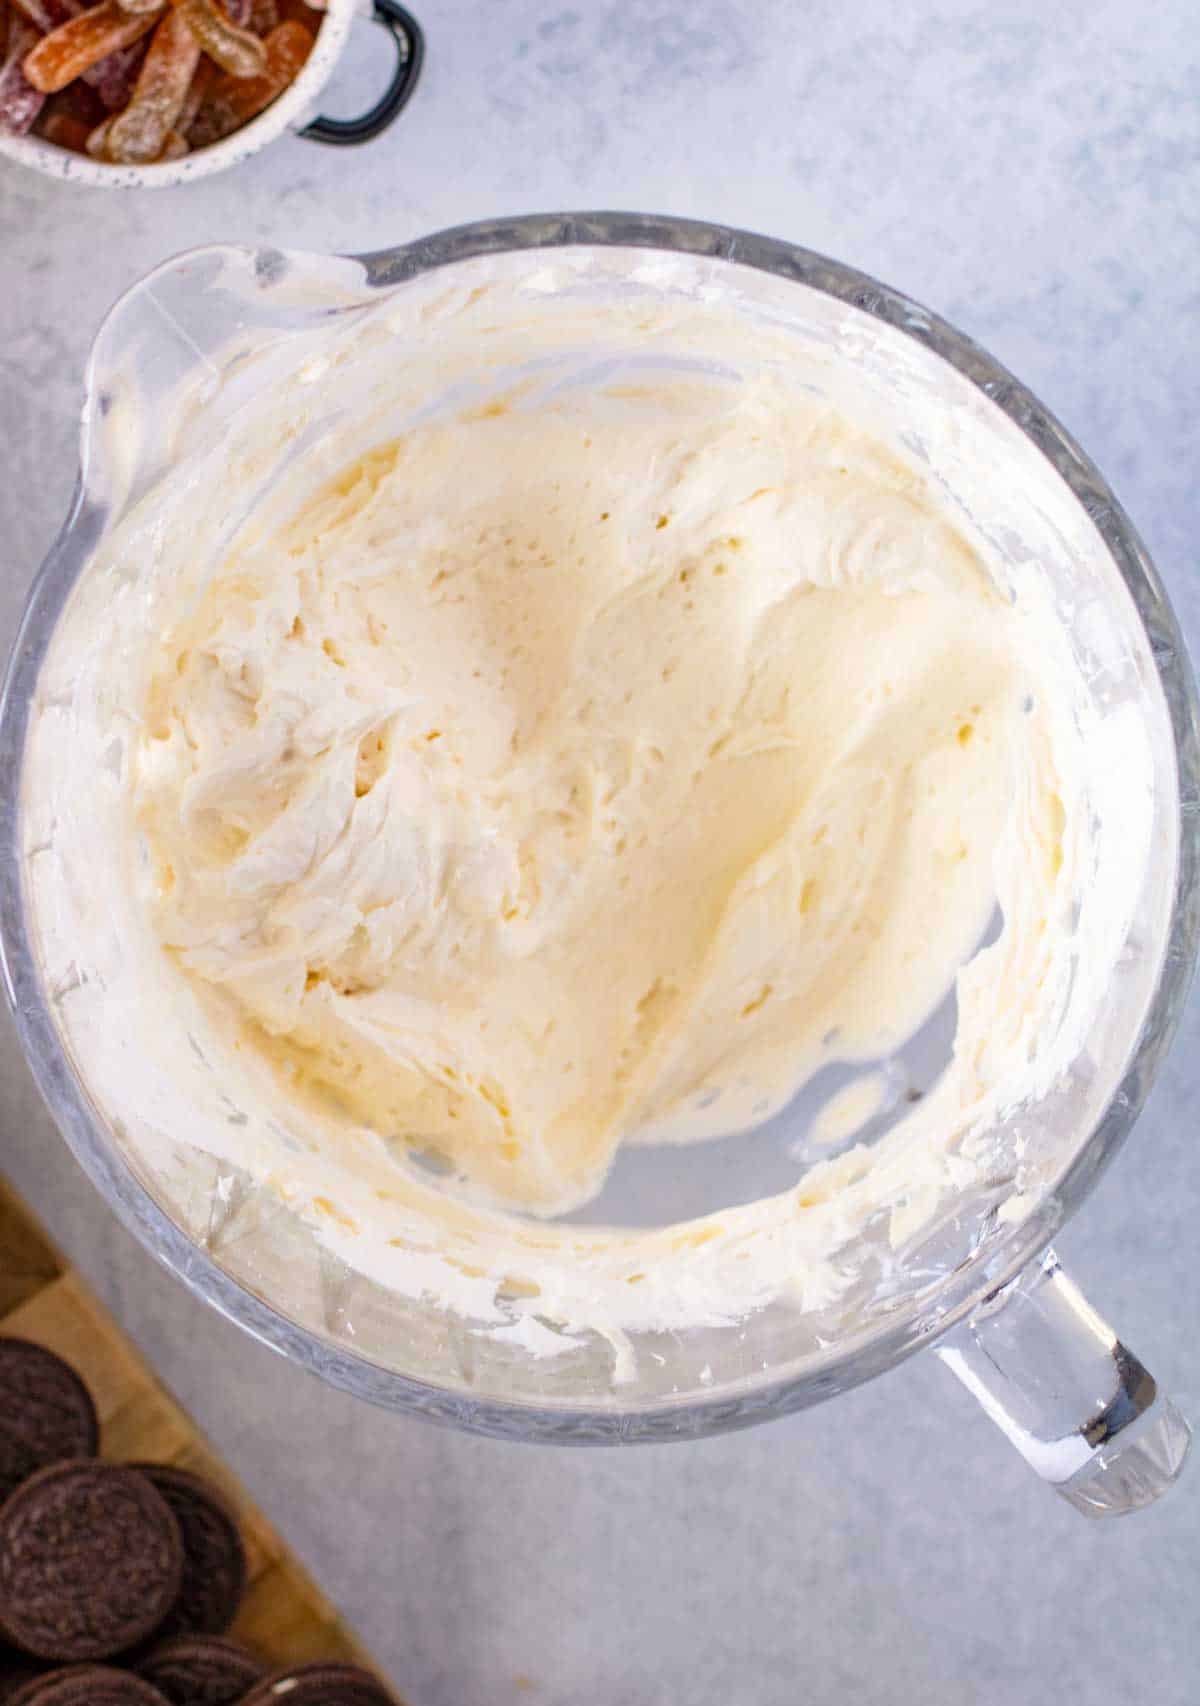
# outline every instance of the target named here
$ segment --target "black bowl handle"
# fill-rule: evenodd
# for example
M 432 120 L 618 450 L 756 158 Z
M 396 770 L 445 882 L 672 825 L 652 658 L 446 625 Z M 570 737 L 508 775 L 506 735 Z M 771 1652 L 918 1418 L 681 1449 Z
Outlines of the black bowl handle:
M 373 0 L 372 20 L 388 31 L 397 46 L 397 64 L 388 88 L 377 103 L 359 118 L 347 120 L 319 117 L 300 130 L 299 135 L 327 144 L 354 145 L 369 141 L 390 125 L 406 105 L 418 82 L 424 59 L 424 35 L 417 21 L 398 0 Z

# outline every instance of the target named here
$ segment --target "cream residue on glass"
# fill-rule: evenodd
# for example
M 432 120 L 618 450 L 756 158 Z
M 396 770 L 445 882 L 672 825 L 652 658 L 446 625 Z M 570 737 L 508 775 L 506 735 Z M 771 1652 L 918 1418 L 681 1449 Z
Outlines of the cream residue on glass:
M 659 325 L 636 307 L 563 304 L 529 318 L 527 296 L 499 285 L 438 296 L 434 280 L 418 309 L 381 309 L 333 330 L 304 367 L 237 397 L 231 426 L 195 432 L 188 460 L 135 508 L 80 591 L 96 608 L 59 668 L 77 725 L 120 728 L 122 755 L 94 810 L 97 894 L 51 897 L 42 916 L 112 930 L 106 998 L 114 1035 L 88 1044 L 95 1093 L 117 1102 L 135 1074 L 146 1143 L 223 1157 L 289 1203 L 341 1257 L 392 1290 L 435 1302 L 537 1351 L 563 1348 L 547 1322 L 611 1336 L 735 1320 L 785 1294 L 816 1308 L 845 1282 L 839 1260 L 882 1212 L 898 1244 L 989 1163 L 988 1129 L 1054 1076 L 1077 1048 L 1122 918 L 1114 875 L 1090 935 L 1074 935 L 1090 857 L 1084 796 L 1112 766 L 1088 755 L 1083 697 L 1037 563 L 1003 580 L 924 470 L 826 391 L 827 367 L 785 372 L 773 334 L 752 335 L 720 306 L 673 306 Z M 932 1090 L 878 1140 L 800 1169 L 791 1189 L 700 1219 L 647 1231 L 556 1223 L 599 1192 L 622 1144 L 687 1144 L 755 1129 L 827 1064 L 887 1061 L 953 989 L 959 1012 L 953 1058 Z M 576 358 L 605 336 L 685 353 L 658 372 Z M 186 1103 L 171 1080 L 186 1036 L 200 1059 Z M 1106 751 L 1139 760 L 1139 731 L 1114 718 Z M 1130 810 L 1129 869 L 1145 856 L 1140 805 Z

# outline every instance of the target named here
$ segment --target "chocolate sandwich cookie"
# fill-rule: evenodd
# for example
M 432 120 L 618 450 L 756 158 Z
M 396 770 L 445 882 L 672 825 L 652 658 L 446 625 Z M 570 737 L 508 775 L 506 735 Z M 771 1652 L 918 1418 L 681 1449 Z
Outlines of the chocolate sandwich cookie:
M 183 1549 L 179 1525 L 170 1507 L 145 1477 L 131 1469 L 89 1461 L 67 1461 L 39 1471 L 14 1492 L 0 1510 L 0 1632 L 21 1649 L 37 1657 L 71 1663 L 106 1658 L 138 1643 L 160 1626 L 177 1599 L 182 1577 Z
M 221 1634 L 232 1624 L 246 1587 L 247 1556 L 235 1516 L 215 1489 L 196 1474 L 168 1465 L 140 1463 L 131 1466 L 149 1480 L 175 1514 L 181 1533 L 184 1555 L 181 1588 L 177 1599 L 158 1633 L 164 1636 L 180 1634 Z
M 62 1358 L 38 1345 L 17 1337 L 0 1337 L 0 1504 L 35 1471 L 61 1459 L 94 1457 L 98 1449 L 99 1429 L 95 1406 L 84 1382 Z
M 164 1699 L 151 1685 L 130 1672 L 99 1665 L 77 1665 L 45 1672 L 29 1683 L 9 1702 L 9 1706 L 166 1706 Z
M 137 1673 L 156 1688 L 174 1706 L 235 1706 L 265 1674 L 266 1666 L 242 1645 L 219 1636 L 205 1635 L 179 1635 L 156 1644 L 136 1665 Z
M 244 1698 L 241 1706 L 302 1706 L 394 1706 L 394 1701 L 380 1680 L 370 1672 L 360 1667 L 337 1662 L 316 1662 L 277 1672 L 259 1682 Z
M 43 1673 L 45 1666 L 0 1639 L 0 1706 L 10 1706 L 13 1696 L 28 1683 Z

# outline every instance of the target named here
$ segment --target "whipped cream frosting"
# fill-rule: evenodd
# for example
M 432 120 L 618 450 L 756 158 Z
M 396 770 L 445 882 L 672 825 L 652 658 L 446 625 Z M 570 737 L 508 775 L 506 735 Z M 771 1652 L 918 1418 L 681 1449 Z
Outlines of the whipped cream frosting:
M 739 1320 L 781 1298 L 818 1310 L 840 1295 L 868 1236 L 900 1249 L 961 1192 L 994 1174 L 1018 1192 L 1025 1117 L 1079 1059 L 1125 936 L 1151 845 L 1153 807 L 1141 664 L 1106 629 L 1103 599 L 1079 597 L 1072 612 L 1117 685 L 1098 710 L 1046 564 L 952 502 L 943 475 L 963 422 L 928 411 L 906 438 L 873 421 L 831 357 L 714 300 L 558 300 L 558 274 L 480 274 L 469 289 L 422 289 L 311 337 L 302 359 L 238 348 L 219 387 L 183 400 L 174 464 L 109 539 L 81 584 L 32 738 L 57 779 L 30 811 L 34 851 L 90 839 L 95 857 L 30 864 L 49 963 L 58 941 L 83 940 L 106 981 L 107 1037 L 71 1036 L 93 1091 L 184 1201 L 193 1157 L 217 1157 L 292 1206 L 340 1257 L 390 1290 L 459 1314 L 528 1353 L 560 1354 L 574 1331 L 598 1331 L 616 1349 L 615 1380 L 632 1375 L 631 1336 Z M 791 1189 L 698 1220 L 646 1230 L 555 1223 L 598 1192 L 622 1144 L 679 1144 L 752 1131 L 827 1064 L 886 1061 L 953 989 L 959 1014 L 953 1056 L 935 1087 L 878 1140 L 800 1168 Z M 1123 836 L 1097 842 L 1119 770 Z
M 223 995 L 284 1086 L 337 1124 L 362 1124 L 404 1153 L 426 1150 L 488 1199 L 544 1215 L 577 1208 L 598 1189 L 622 1139 L 681 1141 L 745 1129 L 778 1110 L 824 1060 L 887 1055 L 927 1017 L 977 943 L 995 903 L 994 853 L 1013 799 L 1028 687 L 1004 604 L 976 559 L 903 467 L 827 411 L 792 401 L 777 384 L 742 389 L 702 379 L 525 406 L 504 404 L 415 430 L 348 466 L 281 528 L 231 551 L 198 597 L 185 585 L 153 656 L 133 799 L 156 869 L 155 930 L 186 976 Z M 1034 773 L 1036 798 L 1056 794 L 1053 773 Z

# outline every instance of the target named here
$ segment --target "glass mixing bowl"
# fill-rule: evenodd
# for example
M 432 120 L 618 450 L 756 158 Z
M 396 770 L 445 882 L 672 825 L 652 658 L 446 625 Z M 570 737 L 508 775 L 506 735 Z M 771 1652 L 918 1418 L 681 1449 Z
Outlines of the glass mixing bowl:
M 22 1042 L 39 1086 L 76 1157 L 124 1223 L 201 1297 L 298 1364 L 375 1403 L 499 1437 L 574 1444 L 683 1439 L 767 1419 L 836 1395 L 927 1344 L 935 1347 L 1037 1470 L 1082 1511 L 1115 1514 L 1149 1502 L 1179 1474 L 1189 1439 L 1185 1422 L 1062 1273 L 1048 1247 L 1134 1123 L 1175 1029 L 1196 953 L 1199 899 L 1194 823 L 1200 803 L 1195 686 L 1159 577 L 1115 498 L 1087 457 L 1033 396 L 974 344 L 916 303 L 839 264 L 781 242 L 710 225 L 640 215 L 584 214 L 500 219 L 357 258 L 209 247 L 164 265 L 123 297 L 100 330 L 88 367 L 80 481 L 70 515 L 32 590 L 10 665 L 0 723 L 3 788 L 0 894 L 6 983 Z M 1129 880 L 1120 812 L 1097 833 L 1096 867 L 1084 904 L 1121 913 L 1102 1000 L 1056 1079 L 996 1133 L 996 1160 L 897 1248 L 870 1225 L 846 1255 L 838 1300 L 777 1300 L 743 1318 L 678 1333 L 633 1332 L 619 1351 L 586 1321 L 540 1320 L 528 1297 L 496 1295 L 518 1332 L 500 1332 L 380 1285 L 229 1157 L 228 1127 L 246 1119 L 202 1036 L 181 1030 L 167 1070 L 137 1073 L 139 993 L 124 1001 L 128 921 L 93 905 L 131 731 L 103 715 L 103 679 L 87 715 L 62 661 L 113 589 L 88 569 L 113 530 L 177 464 L 182 444 L 220 447 L 246 397 L 287 373 L 320 379 L 321 339 L 387 305 L 395 335 L 418 340 L 429 303 L 498 275 L 512 282 L 535 316 L 565 298 L 673 308 L 721 299 L 770 342 L 777 368 L 832 374 L 1007 560 L 1047 564 L 1064 628 L 1098 716 L 1137 724 L 1146 855 Z M 796 1177 L 812 1106 L 793 1106 L 759 1132 L 688 1151 L 631 1150 L 585 1220 L 632 1224 L 647 1201 L 663 1224 L 779 1190 Z M 631 365 L 705 364 L 705 352 L 664 335 L 654 347 L 572 351 L 570 380 Z M 953 1024 L 952 1000 L 888 1068 L 895 1083 L 927 1085 L 945 1058 Z M 67 798 L 46 781 L 69 745 L 76 784 Z

